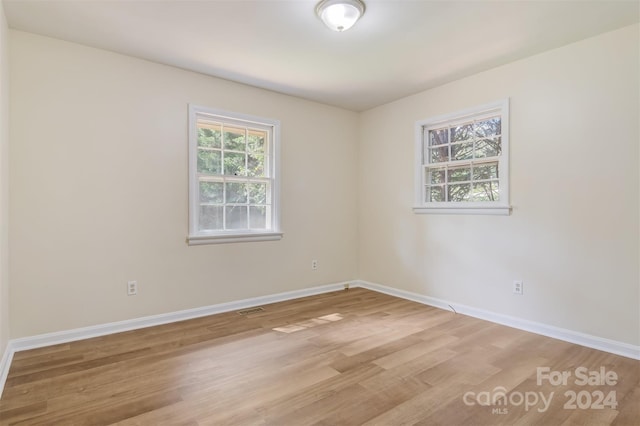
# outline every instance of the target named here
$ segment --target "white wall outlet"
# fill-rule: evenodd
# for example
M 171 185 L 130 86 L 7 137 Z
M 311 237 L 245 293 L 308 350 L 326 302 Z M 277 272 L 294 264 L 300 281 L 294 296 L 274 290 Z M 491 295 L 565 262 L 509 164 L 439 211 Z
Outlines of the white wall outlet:
M 128 281 L 127 286 L 127 295 L 130 296 L 137 295 L 137 281 Z
M 523 295 L 523 281 L 521 280 L 516 280 L 514 281 L 513 282 L 513 293 L 517 295 Z
M 345 283 L 344 286 L 344 290 L 349 290 L 350 286 L 350 283 Z
M 318 268 L 318 261 L 315 259 L 311 261 L 311 269 L 313 270 L 317 270 Z

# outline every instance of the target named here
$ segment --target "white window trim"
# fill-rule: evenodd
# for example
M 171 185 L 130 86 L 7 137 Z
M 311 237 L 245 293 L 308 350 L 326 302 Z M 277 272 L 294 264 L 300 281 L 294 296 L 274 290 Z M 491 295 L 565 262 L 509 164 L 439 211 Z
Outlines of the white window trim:
M 280 226 L 280 121 L 272 119 L 227 111 L 189 104 L 189 165 L 189 231 L 186 242 L 190 245 L 199 245 L 244 242 L 273 241 L 282 239 L 283 233 Z M 197 177 L 197 142 L 196 122 L 198 113 L 212 114 L 232 121 L 250 124 L 266 125 L 272 128 L 272 142 L 268 144 L 270 161 L 269 170 L 272 181 L 272 213 L 273 221 L 272 228 L 264 231 L 246 230 L 198 231 L 199 193 L 199 183 Z
M 458 112 L 441 115 L 415 122 L 415 173 L 414 178 L 415 198 L 414 213 L 421 214 L 457 214 L 508 215 L 512 212 L 509 199 L 509 98 L 466 109 Z M 479 115 L 485 112 L 499 112 L 502 116 L 501 124 L 502 128 L 502 151 L 499 163 L 500 187 L 500 200 L 493 202 L 425 202 L 423 193 L 425 185 L 423 167 L 423 140 L 424 128 L 457 121 L 463 121 L 466 117 Z

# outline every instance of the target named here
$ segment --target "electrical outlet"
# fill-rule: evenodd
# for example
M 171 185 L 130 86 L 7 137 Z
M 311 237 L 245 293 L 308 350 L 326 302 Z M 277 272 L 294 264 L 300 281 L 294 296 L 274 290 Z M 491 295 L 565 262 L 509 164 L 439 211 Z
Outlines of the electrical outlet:
M 318 261 L 314 259 L 314 260 L 311 261 L 311 269 L 313 270 L 317 270 L 318 268 Z
M 350 283 L 345 283 L 344 286 L 344 290 L 349 290 L 350 286 Z
M 513 281 L 513 293 L 517 295 L 523 295 L 523 281 L 521 280 L 515 280 L 517 281 Z
M 128 281 L 127 286 L 127 295 L 130 296 L 137 295 L 137 281 Z

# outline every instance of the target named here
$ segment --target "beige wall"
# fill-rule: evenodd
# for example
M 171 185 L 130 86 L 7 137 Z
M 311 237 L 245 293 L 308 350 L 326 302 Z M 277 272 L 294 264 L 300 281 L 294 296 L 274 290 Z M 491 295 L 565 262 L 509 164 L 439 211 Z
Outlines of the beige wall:
M 356 179 L 357 115 L 351 112 L 112 53 L 26 33 L 10 31 L 11 101 L 11 160 L 11 334 L 13 338 L 180 310 L 342 281 L 356 278 Z M 185 240 L 187 233 L 187 107 L 188 102 L 281 120 L 282 224 L 285 236 L 282 241 L 187 247 Z M 126 280 L 139 280 L 139 295 L 126 296 Z M 319 269 L 312 272 L 309 262 L 319 260 Z
M 9 151 L 9 94 L 8 35 L 8 31 L 2 2 L 0 4 L 0 359 L 5 350 L 9 337 L 9 268 L 8 225 L 9 202 L 8 198 L 9 190 L 9 161 L 8 157 Z
M 173 311 L 358 278 L 458 303 L 633 344 L 640 345 L 639 238 L 639 29 L 636 25 L 526 59 L 358 114 L 116 54 L 20 32 L 10 31 L 11 87 L 11 165 L 10 224 L 11 334 L 14 338 Z M 282 221 L 285 234 L 283 241 L 194 247 L 187 247 L 187 106 L 188 102 L 279 119 L 282 123 Z M 414 121 L 503 98 L 511 98 L 511 217 L 413 215 L 413 133 Z M 139 296 L 126 297 L 125 282 L 134 279 L 139 281 Z M 524 296 L 511 295 L 512 280 L 524 279 Z M 319 259 L 319 271 L 310 271 L 310 259 Z M 7 314 L 5 297 L 0 313 Z
M 430 90 L 363 113 L 361 119 L 359 186 L 359 274 L 362 279 L 453 302 L 633 344 L 640 345 L 639 244 L 639 27 L 635 25 L 557 49 Z M 508 97 L 511 101 L 511 216 L 415 215 L 411 209 L 413 202 L 414 121 Z M 524 279 L 524 296 L 511 295 L 512 280 Z

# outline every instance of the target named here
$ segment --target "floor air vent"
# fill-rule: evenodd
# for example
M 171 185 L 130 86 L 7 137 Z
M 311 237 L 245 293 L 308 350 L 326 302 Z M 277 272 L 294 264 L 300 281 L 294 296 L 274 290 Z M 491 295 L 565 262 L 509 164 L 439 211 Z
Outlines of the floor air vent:
M 261 307 L 256 307 L 254 308 L 250 308 L 245 310 L 237 311 L 238 314 L 242 315 L 246 315 L 261 312 L 265 310 Z

